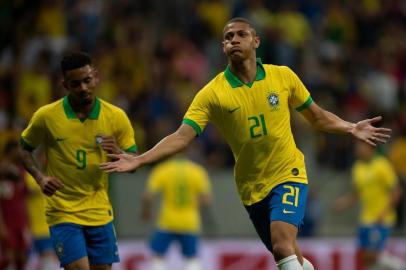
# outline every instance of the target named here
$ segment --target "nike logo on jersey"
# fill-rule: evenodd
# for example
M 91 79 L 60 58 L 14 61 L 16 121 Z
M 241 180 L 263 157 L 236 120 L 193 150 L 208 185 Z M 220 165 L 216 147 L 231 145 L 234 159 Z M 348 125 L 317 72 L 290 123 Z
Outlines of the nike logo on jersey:
M 286 214 L 294 214 L 295 212 L 296 211 L 291 211 L 284 209 L 283 208 L 283 213 Z
M 68 138 L 56 138 L 56 142 L 60 142 L 65 140 Z
M 231 113 L 235 112 L 236 110 L 240 109 L 240 105 L 239 107 L 237 107 L 233 109 L 229 109 L 228 112 Z

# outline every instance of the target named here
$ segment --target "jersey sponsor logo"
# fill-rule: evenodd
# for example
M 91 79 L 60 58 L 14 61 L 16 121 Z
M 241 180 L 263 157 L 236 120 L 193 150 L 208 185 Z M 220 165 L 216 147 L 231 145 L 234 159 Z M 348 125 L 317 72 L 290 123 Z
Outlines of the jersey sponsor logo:
M 268 102 L 270 105 L 272 109 L 272 111 L 275 111 L 279 109 L 279 95 L 276 93 L 269 93 L 267 98 Z
M 57 137 L 56 140 L 56 142 L 60 142 L 65 140 L 68 138 L 61 138 Z
M 241 106 L 231 109 L 228 109 L 228 112 L 231 113 L 232 113 L 238 110 L 238 108 L 239 110 Z
M 284 209 L 283 208 L 283 213 L 286 214 L 294 214 L 295 212 L 296 211 L 292 211 Z

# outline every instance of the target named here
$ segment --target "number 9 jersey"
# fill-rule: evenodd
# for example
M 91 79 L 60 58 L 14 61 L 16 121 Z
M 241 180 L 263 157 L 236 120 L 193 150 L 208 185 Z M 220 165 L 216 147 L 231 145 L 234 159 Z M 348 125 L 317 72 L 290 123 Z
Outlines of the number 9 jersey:
M 133 129 L 129 120 L 124 111 L 115 106 L 97 98 L 87 119 L 78 119 L 69 102 L 68 98 L 64 97 L 56 102 L 46 105 L 37 110 L 30 121 L 28 126 L 23 132 L 21 138 L 21 145 L 26 150 L 31 151 L 43 144 L 46 155 L 45 175 L 56 177 L 64 183 L 64 187 L 59 190 L 51 197 L 46 197 L 46 210 L 47 222 L 49 226 L 64 222 L 70 222 L 83 225 L 94 226 L 106 224 L 113 219 L 112 209 L 108 196 L 108 175 L 99 169 L 99 164 L 107 161 L 107 154 L 96 140 L 100 134 L 114 137 L 118 147 L 128 152 L 136 152 L 136 147 Z
M 307 178 L 303 155 L 296 146 L 291 129 L 290 120 L 290 108 L 301 111 L 307 108 L 312 102 L 311 95 L 294 72 L 286 66 L 264 65 L 257 58 L 257 70 L 256 77 L 254 82 L 244 84 L 232 73 L 229 67 L 223 72 L 218 75 L 197 94 L 184 117 L 183 123 L 192 126 L 198 135 L 202 132 L 208 122 L 212 122 L 220 131 L 230 146 L 236 162 L 234 170 L 236 184 L 242 201 L 246 206 L 257 202 L 266 197 L 273 188 L 281 183 L 290 182 L 307 183 Z

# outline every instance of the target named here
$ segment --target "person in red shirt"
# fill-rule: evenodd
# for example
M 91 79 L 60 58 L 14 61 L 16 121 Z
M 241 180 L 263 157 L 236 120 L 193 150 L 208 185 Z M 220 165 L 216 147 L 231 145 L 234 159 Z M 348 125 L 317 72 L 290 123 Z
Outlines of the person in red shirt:
M 24 179 L 24 172 L 22 168 L 19 164 L 18 143 L 14 141 L 10 141 L 5 146 L 0 163 L 0 270 L 12 267 L 17 270 L 24 270 L 30 245 L 30 240 L 28 218 L 26 206 L 26 199 L 27 191 Z

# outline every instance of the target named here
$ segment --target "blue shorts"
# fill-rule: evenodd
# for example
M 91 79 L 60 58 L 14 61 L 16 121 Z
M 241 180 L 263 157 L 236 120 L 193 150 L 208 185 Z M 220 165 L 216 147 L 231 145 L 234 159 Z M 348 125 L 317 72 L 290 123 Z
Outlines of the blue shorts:
M 53 247 L 51 238 L 49 237 L 45 237 L 41 238 L 37 238 L 33 239 L 33 245 L 34 251 L 38 253 L 38 254 L 42 254 L 45 252 L 49 251 L 53 251 Z
M 164 256 L 166 253 L 172 241 L 175 240 L 179 242 L 181 246 L 181 250 L 184 257 L 192 257 L 196 256 L 197 252 L 198 240 L 198 236 L 194 234 L 175 233 L 162 231 L 158 230 L 154 234 L 151 240 L 150 245 L 153 252 L 160 256 Z
M 51 237 L 55 251 L 60 261 L 61 267 L 73 262 L 86 256 L 88 257 L 90 264 L 111 264 L 119 261 L 117 242 L 114 227 L 112 222 L 99 226 L 85 226 L 72 223 L 62 223 L 50 227 L 50 231 Z
M 286 182 L 275 187 L 271 191 L 264 199 L 252 205 L 246 206 L 245 207 L 254 226 L 257 233 L 268 250 L 272 252 L 272 247 L 270 229 L 270 223 L 273 221 L 283 221 L 293 225 L 299 228 L 302 224 L 306 206 L 306 201 L 308 190 L 308 185 L 294 182 Z
M 390 227 L 378 224 L 374 225 L 368 226 L 360 226 L 358 229 L 358 245 L 360 249 L 365 250 L 375 251 L 379 251 L 383 250 L 385 243 L 389 236 L 391 231 Z

